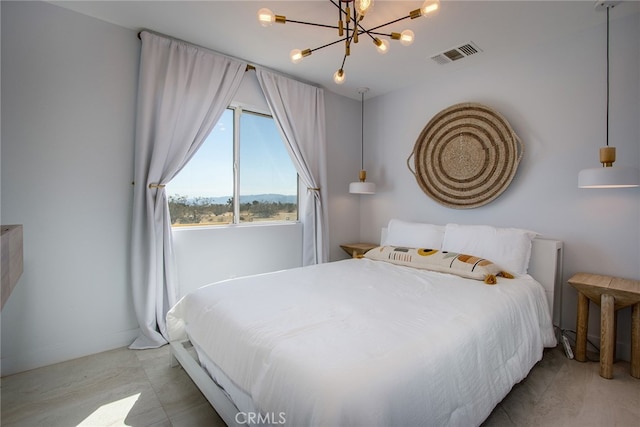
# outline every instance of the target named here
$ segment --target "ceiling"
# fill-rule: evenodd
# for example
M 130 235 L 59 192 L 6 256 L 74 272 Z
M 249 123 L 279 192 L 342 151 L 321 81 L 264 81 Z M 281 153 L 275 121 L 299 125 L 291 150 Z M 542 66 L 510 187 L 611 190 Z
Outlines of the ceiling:
M 257 23 L 257 11 L 264 6 L 290 19 L 336 25 L 338 9 L 328 1 L 242 1 L 147 1 L 48 1 L 65 8 L 137 31 L 147 29 L 190 42 L 324 87 L 333 92 L 359 100 L 358 87 L 369 87 L 368 98 L 420 83 L 426 79 L 433 79 L 458 67 L 470 67 L 486 61 L 491 61 L 538 44 L 551 42 L 555 39 L 606 22 L 606 13 L 595 11 L 593 0 L 579 1 L 465 1 L 441 0 L 441 12 L 436 16 L 402 20 L 383 29 L 390 31 L 414 30 L 415 42 L 407 48 L 392 40 L 390 52 L 383 56 L 379 55 L 371 42 L 362 37 L 360 43 L 353 46 L 345 64 L 346 82 L 337 86 L 331 78 L 342 62 L 344 48 L 342 43 L 316 51 L 297 65 L 289 61 L 289 52 L 293 49 L 315 48 L 338 39 L 335 30 L 291 23 L 264 28 Z M 421 6 L 422 1 L 378 1 L 363 22 L 366 29 L 405 15 Z M 431 59 L 434 55 L 472 41 L 482 52 L 442 66 Z M 611 21 L 640 11 L 640 2 L 630 1 L 616 6 L 611 12 Z

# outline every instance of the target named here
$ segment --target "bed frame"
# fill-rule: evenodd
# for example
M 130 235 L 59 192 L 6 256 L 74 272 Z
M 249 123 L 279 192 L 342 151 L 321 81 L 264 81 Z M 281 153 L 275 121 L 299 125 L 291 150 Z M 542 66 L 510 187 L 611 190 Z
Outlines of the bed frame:
M 561 325 L 562 302 L 563 252 L 563 242 L 557 240 L 542 238 L 535 238 L 532 242 L 532 249 L 528 272 L 533 277 L 544 286 L 548 304 L 552 317 L 553 325 L 557 326 Z
M 202 393 L 225 423 L 228 426 L 246 426 L 247 424 L 237 422 L 236 420 L 239 410 L 222 388 L 220 388 L 200 365 L 195 350 L 189 340 L 170 342 L 171 354 L 171 366 L 176 367 L 180 364 Z
M 223 389 L 218 386 L 200 365 L 194 348 L 189 340 L 170 342 L 171 354 L 171 366 L 175 367 L 180 364 L 223 420 L 229 426 L 247 426 L 237 420 L 246 420 L 245 416 L 237 418 L 239 410 Z M 544 238 L 535 238 L 532 243 L 532 251 L 528 273 L 544 286 L 554 326 L 560 324 L 562 292 L 562 268 L 563 246 L 562 241 Z M 382 236 L 386 235 L 386 228 L 382 228 Z

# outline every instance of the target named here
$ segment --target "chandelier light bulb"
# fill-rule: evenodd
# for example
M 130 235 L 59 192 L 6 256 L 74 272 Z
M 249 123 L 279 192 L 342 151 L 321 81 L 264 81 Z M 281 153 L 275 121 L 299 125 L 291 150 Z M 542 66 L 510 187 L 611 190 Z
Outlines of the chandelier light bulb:
M 339 70 L 335 72 L 333 78 L 335 83 L 339 85 L 344 83 L 345 79 L 345 73 L 343 69 L 339 69 Z
M 412 44 L 414 40 L 415 36 L 414 32 L 410 30 L 405 30 L 401 32 L 400 43 L 405 46 L 408 46 Z
M 356 10 L 358 14 L 363 16 L 367 13 L 373 8 L 374 0 L 356 0 L 355 4 Z
M 388 40 L 384 39 L 382 40 L 378 38 L 375 38 L 373 42 L 376 46 L 378 53 L 382 54 L 386 54 L 388 52 L 389 48 L 389 44 Z
M 421 12 L 422 16 L 433 16 L 437 14 L 440 8 L 440 0 L 425 0 L 421 8 Z
M 298 49 L 293 49 L 290 53 L 290 57 L 291 61 L 295 64 L 301 62 L 304 57 L 311 55 L 312 52 L 311 49 L 300 50 Z
M 300 49 L 293 49 L 290 53 L 290 58 L 292 63 L 296 64 L 302 61 L 303 57 L 302 52 Z
M 261 26 L 266 27 L 271 26 L 275 21 L 275 16 L 273 12 L 269 9 L 267 8 L 263 8 L 258 11 L 258 20 Z

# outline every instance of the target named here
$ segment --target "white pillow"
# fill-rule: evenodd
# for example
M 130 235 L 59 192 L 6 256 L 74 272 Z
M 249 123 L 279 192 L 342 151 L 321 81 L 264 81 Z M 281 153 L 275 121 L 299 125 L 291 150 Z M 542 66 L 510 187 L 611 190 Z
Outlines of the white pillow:
M 491 260 L 502 268 L 516 275 L 523 275 L 527 273 L 531 251 L 531 241 L 538 233 L 527 230 L 512 228 L 500 228 L 484 225 L 468 225 L 446 224 L 442 250 L 473 255 Z
M 396 219 L 391 219 L 388 224 L 386 240 L 380 244 L 390 246 L 399 246 L 411 248 L 441 249 L 443 241 L 445 226 L 422 223 L 409 222 Z

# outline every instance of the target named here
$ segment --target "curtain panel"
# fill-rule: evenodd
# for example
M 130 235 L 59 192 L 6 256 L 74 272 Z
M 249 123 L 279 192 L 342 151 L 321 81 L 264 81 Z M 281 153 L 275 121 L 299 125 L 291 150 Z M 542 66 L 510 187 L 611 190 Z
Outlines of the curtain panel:
M 129 348 L 138 349 L 158 347 L 167 342 L 165 315 L 177 298 L 177 278 L 172 245 L 171 227 L 167 198 L 164 187 L 187 163 L 204 141 L 231 101 L 242 80 L 247 64 L 202 48 L 146 31 L 139 34 L 142 42 L 138 88 L 134 168 L 134 193 L 131 250 L 131 282 L 134 307 L 140 327 L 139 335 Z
M 303 185 L 300 194 L 299 216 L 303 226 L 303 266 L 326 262 L 328 253 L 327 196 L 325 116 L 324 94 L 323 90 L 256 67 L 257 77 L 278 128 Z

